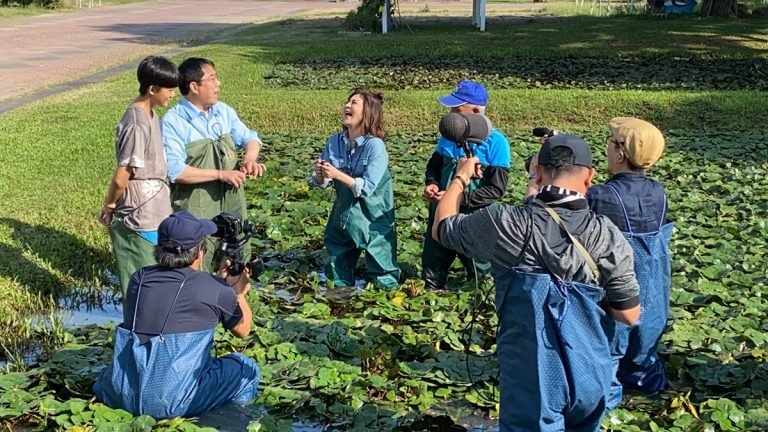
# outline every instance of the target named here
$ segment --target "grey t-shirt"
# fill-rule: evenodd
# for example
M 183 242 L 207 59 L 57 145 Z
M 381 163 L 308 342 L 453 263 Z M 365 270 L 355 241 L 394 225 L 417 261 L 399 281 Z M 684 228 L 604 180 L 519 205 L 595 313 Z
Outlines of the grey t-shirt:
M 118 199 L 115 212 L 118 217 L 122 217 L 126 226 L 135 231 L 154 231 L 165 218 L 172 212 L 169 189 L 165 181 L 167 174 L 167 167 L 164 152 L 159 116 L 155 113 L 151 117 L 139 107 L 131 106 L 126 111 L 116 128 L 116 156 L 118 166 L 131 168 L 132 176 L 123 195 Z
M 442 245 L 471 257 L 490 261 L 495 266 L 510 268 L 518 266 L 540 266 L 564 280 L 570 280 L 595 285 L 599 285 L 584 259 L 565 234 L 544 208 L 534 204 L 519 206 L 498 205 L 489 207 L 468 215 L 461 214 L 445 219 L 439 228 L 439 238 Z M 632 249 L 619 230 L 607 217 L 596 215 L 588 209 L 575 210 L 555 208 L 567 228 L 583 245 L 597 265 L 602 275 L 602 285 L 613 308 L 619 310 L 630 309 L 639 303 L 639 287 L 635 277 Z

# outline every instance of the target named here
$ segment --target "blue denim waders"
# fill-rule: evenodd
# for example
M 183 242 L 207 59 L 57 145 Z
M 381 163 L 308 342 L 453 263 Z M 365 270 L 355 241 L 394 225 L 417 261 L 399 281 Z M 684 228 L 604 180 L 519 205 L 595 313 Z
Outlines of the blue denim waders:
M 624 234 L 632 248 L 634 256 L 634 268 L 640 288 L 640 318 L 633 328 L 617 322 L 611 349 L 614 365 L 614 375 L 608 407 L 613 410 L 621 401 L 623 386 L 649 394 L 665 390 L 668 384 L 664 368 L 657 354 L 657 348 L 668 319 L 671 283 L 671 262 L 669 243 L 673 230 L 673 224 L 662 219 L 657 232 L 638 234 L 633 232 L 624 204 L 616 190 L 608 185 L 616 195 L 623 210 L 629 231 Z M 666 202 L 662 215 L 666 212 Z
M 194 332 L 163 335 L 164 330 L 183 285 L 183 281 L 179 287 L 160 334 L 141 344 L 139 337 L 135 332 L 135 311 L 132 330 L 128 330 L 118 326 L 116 330 L 113 362 L 101 374 L 93 388 L 95 396 L 109 407 L 123 409 L 137 416 L 146 414 L 158 419 L 195 416 L 232 401 L 243 402 L 253 399 L 256 393 L 260 374 L 258 366 L 253 360 L 240 353 L 231 354 L 218 358 L 210 356 L 215 329 Z M 141 292 L 141 281 L 137 295 L 137 305 Z

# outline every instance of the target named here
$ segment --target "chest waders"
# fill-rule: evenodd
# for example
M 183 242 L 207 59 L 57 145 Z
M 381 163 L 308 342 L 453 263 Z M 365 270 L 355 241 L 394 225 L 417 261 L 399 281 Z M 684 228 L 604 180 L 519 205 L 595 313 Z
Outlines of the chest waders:
M 214 181 L 192 184 L 171 183 L 171 198 L 174 211 L 186 210 L 198 218 L 210 219 L 222 212 L 238 213 L 244 220 L 248 217 L 244 192 L 242 187 L 237 188 L 222 181 Z M 228 170 L 234 170 L 238 168 L 238 152 L 230 134 L 223 134 L 217 139 L 203 139 L 190 142 L 186 146 L 187 157 L 185 163 L 190 166 L 203 169 Z M 205 256 L 203 264 L 203 269 L 213 272 L 217 271 L 220 263 L 225 258 L 221 252 L 216 249 L 220 239 L 208 237 L 206 246 L 208 251 Z M 250 244 L 245 244 L 242 255 L 245 260 L 249 259 L 251 252 Z
M 117 271 L 124 299 L 129 285 L 130 279 L 134 272 L 145 266 L 151 265 L 155 263 L 155 259 L 153 253 L 155 245 L 146 239 L 142 237 L 136 232 L 127 227 L 121 217 L 114 217 L 108 228 L 116 263 Z
M 214 334 L 214 329 L 186 333 L 164 334 L 164 330 L 187 278 L 180 283 L 159 334 L 142 343 L 136 332 L 136 309 L 134 313 L 133 325 L 130 331 L 118 325 L 115 331 L 113 361 L 100 375 L 93 388 L 95 396 L 109 407 L 123 409 L 136 416 L 146 414 L 159 419 L 171 418 L 179 416 L 195 416 L 232 401 L 245 401 L 253 398 L 257 390 L 260 374 L 258 366 L 253 360 L 239 353 L 231 354 L 219 358 L 211 357 Z M 144 278 L 149 272 L 162 270 L 141 270 L 136 304 L 138 308 Z
M 612 368 L 607 330 L 613 322 L 599 305 L 604 296 L 604 290 L 596 286 L 561 279 L 548 273 L 546 269 L 519 267 L 510 269 L 496 269 L 494 274 L 496 290 L 495 303 L 499 324 L 497 339 L 497 355 L 500 366 L 500 428 L 501 432 L 556 431 L 599 431 L 609 393 Z M 531 236 L 539 236 L 531 220 Z M 540 241 L 527 241 L 524 250 Z M 597 269 L 591 257 L 586 261 L 593 269 Z
M 445 288 L 448 276 L 448 272 L 457 256 L 466 270 L 468 279 L 473 280 L 476 274 L 486 275 L 491 273 L 491 264 L 485 261 L 475 260 L 442 246 L 432 238 L 432 228 L 438 202 L 430 201 L 429 206 L 427 229 L 424 235 L 424 246 L 422 254 L 422 277 L 428 289 L 441 289 Z M 440 185 L 440 190 L 445 191 L 454 177 L 457 164 L 457 160 L 448 156 L 443 156 Z M 479 187 L 480 179 L 472 179 L 470 183 L 465 189 L 465 198 L 468 191 L 475 191 Z M 464 214 L 471 212 L 463 205 L 459 211 Z
M 668 386 L 665 370 L 657 352 L 657 348 L 668 321 L 671 283 L 671 258 L 669 248 L 669 243 L 673 230 L 673 224 L 662 219 L 666 212 L 666 200 L 657 232 L 638 234 L 633 232 L 624 204 L 618 192 L 612 186 L 608 185 L 615 194 L 623 210 L 628 231 L 623 233 L 633 250 L 635 271 L 640 290 L 640 317 L 635 326 L 630 327 L 620 323 L 616 323 L 616 332 L 612 341 L 612 355 L 614 359 L 615 376 L 612 384 L 609 408 L 614 408 L 621 402 L 623 386 L 649 394 L 665 390 Z
M 387 169 L 377 187 L 370 196 L 355 198 L 351 189 L 337 182 L 333 183 L 336 195 L 331 214 L 327 222 L 324 239 L 329 256 L 329 261 L 325 268 L 326 275 L 338 286 L 355 286 L 354 271 L 361 251 L 366 251 L 366 270 L 364 275 L 365 281 L 372 281 L 386 288 L 393 288 L 399 284 L 400 272 L 397 260 L 393 186 L 390 173 Z

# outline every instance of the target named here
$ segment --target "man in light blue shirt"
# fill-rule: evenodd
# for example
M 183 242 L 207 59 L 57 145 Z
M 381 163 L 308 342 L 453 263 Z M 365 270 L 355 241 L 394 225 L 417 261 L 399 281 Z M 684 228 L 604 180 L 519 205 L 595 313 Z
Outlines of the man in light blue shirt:
M 236 213 L 243 218 L 247 219 L 247 207 L 242 187 L 247 177 L 260 177 L 265 171 L 264 165 L 257 162 L 262 143 L 257 134 L 245 126 L 232 108 L 219 100 L 220 84 L 212 61 L 202 58 L 189 58 L 179 65 L 181 80 L 179 87 L 183 97 L 181 101 L 167 112 L 163 119 L 163 138 L 168 166 L 168 176 L 171 182 L 171 197 L 174 211 L 186 210 L 199 218 L 211 219 L 222 212 Z M 203 268 L 215 268 L 219 258 L 209 254 L 214 261 L 212 266 L 210 257 Z M 208 250 L 214 250 L 217 244 L 209 239 Z M 241 162 L 238 156 L 239 151 L 245 151 Z M 249 253 L 249 248 L 245 248 L 244 257 Z

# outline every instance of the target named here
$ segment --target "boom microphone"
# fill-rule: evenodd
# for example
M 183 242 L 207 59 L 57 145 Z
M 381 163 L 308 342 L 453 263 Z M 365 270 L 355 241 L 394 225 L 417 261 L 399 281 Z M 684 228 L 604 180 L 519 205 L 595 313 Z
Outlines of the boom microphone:
M 466 115 L 458 113 L 449 113 L 441 118 L 439 125 L 439 131 L 442 136 L 451 141 L 453 141 L 460 145 L 465 142 L 471 142 L 480 144 L 487 140 L 492 131 L 492 124 L 486 116 L 479 114 L 474 114 Z

